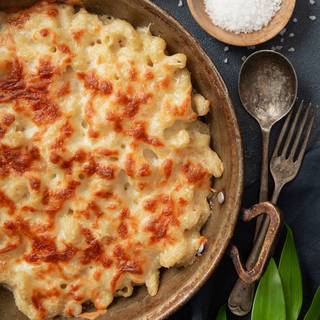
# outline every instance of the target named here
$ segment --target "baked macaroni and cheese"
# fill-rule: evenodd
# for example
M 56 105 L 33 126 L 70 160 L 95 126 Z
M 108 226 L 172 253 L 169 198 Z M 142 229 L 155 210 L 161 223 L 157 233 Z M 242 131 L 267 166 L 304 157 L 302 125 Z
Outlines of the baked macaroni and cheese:
M 165 41 L 151 34 L 148 27 L 136 29 L 126 21 L 88 13 L 85 9 L 76 10 L 71 5 L 40 2 L 27 10 L 0 14 L 0 282 L 12 290 L 18 308 L 31 319 L 46 319 L 58 315 L 87 317 L 103 313 L 116 295 L 130 297 L 135 285 L 146 285 L 150 295 L 156 295 L 159 284 L 159 269 L 186 265 L 192 262 L 198 250 L 207 240 L 199 234 L 210 213 L 207 200 L 212 176 L 219 177 L 223 174 L 223 166 L 218 156 L 210 147 L 209 127 L 197 119 L 209 112 L 209 102 L 202 96 L 193 92 L 184 54 L 167 55 Z M 83 305 L 90 301 L 98 311 L 94 314 L 83 314 Z

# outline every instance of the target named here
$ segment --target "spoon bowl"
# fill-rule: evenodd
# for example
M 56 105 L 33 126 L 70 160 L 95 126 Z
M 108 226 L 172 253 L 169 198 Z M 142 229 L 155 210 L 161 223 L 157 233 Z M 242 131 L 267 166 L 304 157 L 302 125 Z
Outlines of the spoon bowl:
M 227 44 L 238 46 L 249 46 L 261 44 L 273 38 L 287 25 L 294 11 L 296 0 L 282 0 L 282 6 L 267 26 L 258 31 L 250 33 L 241 33 L 237 34 L 232 32 L 227 31 L 214 24 L 206 11 L 204 0 L 188 0 L 188 5 L 193 16 L 200 26 L 208 33 L 217 39 Z
M 262 128 L 269 131 L 273 125 L 287 114 L 293 106 L 297 96 L 298 81 L 296 73 L 291 63 L 286 57 L 279 53 L 271 50 L 262 50 L 254 53 L 248 57 L 242 66 L 240 71 L 238 88 L 241 101 L 248 113 L 257 120 Z

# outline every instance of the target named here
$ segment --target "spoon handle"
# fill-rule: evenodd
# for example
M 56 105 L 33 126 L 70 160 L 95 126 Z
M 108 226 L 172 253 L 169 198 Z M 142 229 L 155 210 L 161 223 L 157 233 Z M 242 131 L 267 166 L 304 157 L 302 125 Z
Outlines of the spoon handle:
M 266 129 L 262 129 L 262 164 L 261 173 L 260 190 L 260 194 L 259 201 L 262 202 L 267 201 L 269 197 L 268 196 L 268 187 L 269 167 L 269 146 L 270 134 L 270 130 Z
M 268 191 L 269 169 L 269 150 L 270 130 L 262 129 L 262 163 L 261 168 L 260 187 L 260 191 L 259 202 L 263 202 L 268 200 Z M 263 222 L 264 218 L 265 217 L 261 216 L 257 220 L 254 239 L 254 243 L 256 241 L 258 234 Z
M 254 293 L 255 287 L 255 283 L 249 284 L 245 283 L 240 279 L 238 279 L 230 294 L 228 302 L 229 307 L 231 311 L 235 314 L 239 316 L 243 316 L 249 313 L 251 309 Z M 260 192 L 260 196 L 259 198 L 260 202 L 268 201 L 268 197 L 269 153 L 269 148 L 270 130 L 262 129 L 262 160 Z M 258 257 L 264 238 L 268 224 L 263 215 L 257 218 L 254 240 L 254 246 L 252 251 L 246 263 L 246 265 L 249 269 L 254 266 Z

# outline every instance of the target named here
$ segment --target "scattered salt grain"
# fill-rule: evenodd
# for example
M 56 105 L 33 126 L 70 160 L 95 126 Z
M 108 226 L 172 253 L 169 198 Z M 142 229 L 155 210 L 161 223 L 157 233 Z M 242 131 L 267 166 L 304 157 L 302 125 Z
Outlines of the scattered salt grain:
M 241 59 L 243 60 L 241 61 L 244 61 L 248 58 L 245 56 L 244 55 Z
M 314 16 L 309 16 L 309 19 L 313 21 L 317 19 L 316 16 L 312 15 Z
M 236 33 L 248 33 L 260 30 L 268 24 L 281 7 L 282 0 L 228 0 L 227 5 L 225 0 L 205 0 L 205 4 L 206 10 L 214 24 L 219 26 L 224 29 Z
M 224 52 L 228 52 L 229 51 L 229 47 L 227 46 L 224 47 Z
M 313 5 L 317 2 L 314 0 L 309 0 L 310 4 Z
M 294 47 L 290 47 L 288 50 L 288 52 L 295 52 L 295 48 Z
M 289 36 L 289 38 L 292 38 L 296 35 L 294 33 L 290 33 Z
M 296 23 L 298 22 L 298 19 L 297 18 L 293 18 L 293 22 Z
M 285 28 L 280 31 L 280 35 L 282 36 L 286 33 L 287 29 Z
M 183 7 L 183 1 L 181 0 L 179 0 L 178 5 L 178 7 Z
M 274 48 L 278 51 L 282 50 L 283 46 L 277 46 Z
M 228 63 L 228 58 L 226 58 L 222 61 L 226 64 Z
M 284 38 L 281 38 L 280 41 L 282 44 L 284 42 Z
M 217 198 L 219 204 L 223 204 L 225 200 L 225 196 L 223 192 L 222 191 L 218 193 Z
M 200 256 L 202 255 L 205 249 L 205 243 L 201 243 L 200 247 L 198 248 L 197 255 Z

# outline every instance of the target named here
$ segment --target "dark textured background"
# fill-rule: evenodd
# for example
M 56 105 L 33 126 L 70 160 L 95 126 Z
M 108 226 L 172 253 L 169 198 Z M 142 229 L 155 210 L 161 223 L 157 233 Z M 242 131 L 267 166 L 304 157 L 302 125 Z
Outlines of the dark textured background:
M 288 185 L 283 191 L 280 197 L 279 204 L 284 213 L 286 221 L 294 230 L 298 253 L 300 258 L 304 284 L 304 299 L 303 314 L 309 305 L 315 291 L 320 284 L 320 120 L 318 115 L 312 140 L 300 173 L 296 180 Z M 248 115 L 241 106 L 237 92 L 237 79 L 243 56 L 246 56 L 254 51 L 246 48 L 230 47 L 230 52 L 224 53 L 225 45 L 217 41 L 205 33 L 197 24 L 190 14 L 186 1 L 183 0 L 183 7 L 178 7 L 178 0 L 152 0 L 157 4 L 174 16 L 195 36 L 214 62 L 226 83 L 232 98 L 241 129 L 245 153 L 245 190 L 243 206 L 248 207 L 257 202 L 258 197 L 261 144 L 260 134 L 257 124 Z M 316 104 L 320 104 L 320 0 L 315 5 L 311 5 L 309 0 L 297 0 L 297 6 L 293 17 L 298 19 L 298 23 L 290 22 L 284 35 L 284 42 L 280 43 L 281 35 L 271 41 L 255 49 L 271 48 L 279 45 L 283 46 L 282 52 L 294 63 L 299 79 L 299 97 Z M 169 320 L 201 320 L 214 319 L 220 305 L 225 303 L 236 277 L 229 258 L 225 257 L 217 271 L 195 297 Z M 242 246 L 241 254 L 245 255 L 248 251 L 253 227 L 239 223 L 237 227 L 234 242 Z M 278 132 L 279 126 L 273 130 L 273 138 Z M 308 16 L 316 16 L 317 20 L 311 21 Z M 290 47 L 296 48 L 294 53 L 288 51 Z M 222 61 L 228 56 L 228 65 Z M 294 37 L 290 38 L 289 33 L 295 33 Z M 230 315 L 229 315 L 229 319 L 239 319 Z

